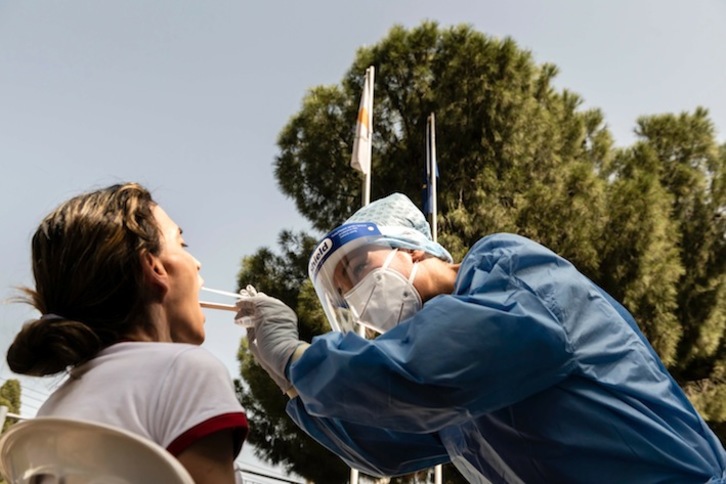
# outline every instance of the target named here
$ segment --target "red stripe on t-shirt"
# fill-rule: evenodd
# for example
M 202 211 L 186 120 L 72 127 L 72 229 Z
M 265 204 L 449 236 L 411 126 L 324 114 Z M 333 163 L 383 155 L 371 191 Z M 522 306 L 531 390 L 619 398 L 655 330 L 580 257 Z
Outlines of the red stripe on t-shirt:
M 233 445 L 234 457 L 238 456 L 249 429 L 247 418 L 243 412 L 218 415 L 202 422 L 191 428 L 175 439 L 166 449 L 173 455 L 177 456 L 195 442 L 203 438 L 221 430 L 232 429 L 234 438 Z

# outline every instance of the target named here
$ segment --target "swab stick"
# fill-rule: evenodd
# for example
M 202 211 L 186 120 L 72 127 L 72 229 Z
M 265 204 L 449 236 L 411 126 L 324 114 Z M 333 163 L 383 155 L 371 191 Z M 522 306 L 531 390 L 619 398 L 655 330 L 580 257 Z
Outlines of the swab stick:
M 226 291 L 215 289 L 205 287 L 201 287 L 201 290 L 209 292 L 232 297 L 239 299 L 243 298 L 242 297 L 239 293 L 234 293 Z
M 200 306 L 204 308 L 216 309 L 220 310 L 233 311 L 235 312 L 238 311 L 237 307 L 234 305 L 225 304 L 209 302 L 204 301 L 200 301 Z

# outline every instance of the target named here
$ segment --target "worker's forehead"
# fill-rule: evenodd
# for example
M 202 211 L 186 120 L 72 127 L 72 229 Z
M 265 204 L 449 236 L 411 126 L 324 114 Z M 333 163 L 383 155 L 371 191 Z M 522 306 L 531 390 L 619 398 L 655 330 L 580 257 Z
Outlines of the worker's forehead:
M 386 245 L 374 244 L 370 244 L 368 245 L 364 245 L 351 250 L 343 256 L 338 264 L 337 268 L 345 267 L 352 261 L 373 255 L 380 254 L 384 251 L 389 251 L 393 248 Z
M 379 246 L 369 245 L 363 245 L 352 250 L 345 254 L 342 260 L 344 261 L 353 259 L 364 256 L 373 251 L 383 249 Z

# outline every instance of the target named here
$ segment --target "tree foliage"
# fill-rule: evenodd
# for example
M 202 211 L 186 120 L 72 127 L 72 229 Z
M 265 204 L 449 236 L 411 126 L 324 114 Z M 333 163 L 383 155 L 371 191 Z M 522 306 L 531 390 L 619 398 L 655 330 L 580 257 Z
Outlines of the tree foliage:
M 678 243 L 677 251 L 682 273 L 670 289 L 675 293 L 674 317 L 680 337 L 676 343 L 670 370 L 685 387 L 691 399 L 707 418 L 714 422 L 726 422 L 726 189 L 726 145 L 718 145 L 715 138 L 715 129 L 705 109 L 699 108 L 692 113 L 670 114 L 639 118 L 636 132 L 654 154 L 658 162 L 653 171 L 662 186 L 670 195 L 669 214 L 673 225 L 672 236 Z
M 19 414 L 21 405 L 21 386 L 19 380 L 15 379 L 8 379 L 0 388 L 0 406 L 4 406 L 7 407 L 9 413 Z M 3 432 L 11 425 L 15 422 L 14 419 L 6 419 L 3 426 L 2 431 Z
M 599 109 L 583 109 L 579 95 L 552 85 L 558 70 L 553 64 L 536 64 L 530 52 L 519 48 L 512 39 L 493 39 L 465 25 L 443 29 L 431 21 L 409 30 L 396 25 L 378 44 L 360 49 L 340 85 L 315 87 L 308 92 L 298 113 L 294 114 L 279 135 L 275 174 L 280 187 L 317 231 L 325 232 L 342 222 L 361 205 L 361 177 L 349 164 L 364 70 L 372 64 L 376 69 L 374 112 L 371 201 L 398 190 L 419 201 L 424 171 L 426 118 L 435 112 L 438 162 L 438 239 L 459 260 L 480 237 L 498 231 L 516 232 L 538 241 L 564 256 L 632 311 L 648 339 L 709 423 L 726 439 L 726 145 L 719 146 L 707 110 L 697 107 L 693 113 L 644 116 L 636 121 L 637 141 L 630 147 L 616 148 Z M 327 453 L 291 425 L 284 413 L 285 397 L 251 360 L 243 344 L 240 350 L 245 382 L 250 386 L 241 395 L 252 416 L 251 442 L 258 446 L 262 455 L 318 482 L 344 482 L 348 471 L 323 456 Z M 315 242 L 311 235 L 282 232 L 280 256 L 265 248 L 245 259 L 239 278 L 240 286 L 251 283 L 288 303 L 299 315 L 302 338 L 307 340 L 328 329 L 307 277 L 307 259 Z M 320 452 L 317 469 L 306 468 L 307 452 Z M 454 483 L 458 474 L 452 471 L 444 474 Z
M 641 142 L 629 149 L 620 151 L 616 157 L 613 170 L 617 175 L 608 188 L 608 213 L 602 238 L 600 270 L 598 280 L 602 287 L 623 304 L 633 313 L 647 337 L 665 363 L 672 363 L 675 359 L 676 346 L 683 333 L 675 313 L 678 281 L 683 271 L 678 255 L 677 227 L 670 217 L 671 197 L 658 180 L 657 169 L 659 162 L 655 153 L 646 143 Z

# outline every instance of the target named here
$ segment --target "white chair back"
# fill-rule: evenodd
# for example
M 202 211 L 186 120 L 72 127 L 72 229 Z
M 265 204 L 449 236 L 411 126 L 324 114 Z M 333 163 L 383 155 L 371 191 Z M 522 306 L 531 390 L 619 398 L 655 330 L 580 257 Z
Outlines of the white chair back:
M 193 479 L 179 461 L 159 445 L 140 436 L 119 428 L 93 422 L 51 417 L 37 417 L 14 425 L 0 437 L 0 472 L 10 484 L 132 484 L 145 483 L 194 484 Z

